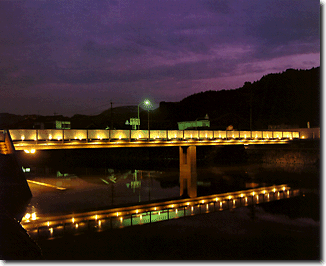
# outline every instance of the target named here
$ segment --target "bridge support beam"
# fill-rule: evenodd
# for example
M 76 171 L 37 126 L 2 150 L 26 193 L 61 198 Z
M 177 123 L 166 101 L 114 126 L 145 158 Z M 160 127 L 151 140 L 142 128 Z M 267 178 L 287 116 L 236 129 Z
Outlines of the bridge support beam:
M 197 197 L 197 180 L 196 157 L 196 146 L 180 146 L 179 148 L 179 152 L 180 174 L 180 196 L 185 197 L 191 197 L 189 198 Z

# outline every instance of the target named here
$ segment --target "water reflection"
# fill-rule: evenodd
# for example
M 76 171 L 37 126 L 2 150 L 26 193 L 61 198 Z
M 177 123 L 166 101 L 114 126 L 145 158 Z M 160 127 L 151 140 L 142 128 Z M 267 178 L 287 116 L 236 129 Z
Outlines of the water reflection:
M 174 198 L 180 197 L 179 168 L 156 170 L 117 169 L 100 167 L 101 168 L 77 167 L 63 170 L 59 168 L 29 166 L 31 170 L 26 173 L 33 196 L 26 213 L 37 213 L 41 215 L 60 213 L 69 213 L 100 209 L 123 205 Z M 197 195 L 201 196 L 249 189 L 286 183 L 295 188 L 319 188 L 319 169 L 313 166 L 287 167 L 272 167 L 268 165 L 256 164 L 258 165 L 246 165 L 211 167 L 205 167 L 197 168 Z M 254 199 L 257 202 L 269 200 L 271 195 L 267 194 Z M 234 207 L 240 200 L 236 200 L 231 203 Z M 245 197 L 243 201 L 248 203 L 249 198 Z
M 95 211 L 63 215 L 50 216 L 40 216 L 30 220 L 25 216 L 22 223 L 27 231 L 35 238 L 46 238 L 59 237 L 68 234 L 76 234 L 87 231 L 98 231 L 156 222 L 173 219 L 177 219 L 181 217 L 226 210 L 232 210 L 236 208 L 251 205 L 251 213 L 252 219 L 255 219 L 256 211 L 254 205 L 264 202 L 264 194 L 270 195 L 273 201 L 277 201 L 285 198 L 288 191 L 290 197 L 296 197 L 301 194 L 299 190 L 293 190 L 285 184 L 283 185 L 226 193 L 186 199 L 180 199 L 143 204 L 137 206 L 121 207 Z M 244 203 L 241 198 L 246 198 Z

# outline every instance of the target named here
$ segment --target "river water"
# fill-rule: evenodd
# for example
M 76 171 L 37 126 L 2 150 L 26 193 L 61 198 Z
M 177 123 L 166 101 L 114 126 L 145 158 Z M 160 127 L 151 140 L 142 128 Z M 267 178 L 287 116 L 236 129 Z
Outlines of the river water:
M 128 169 L 101 167 L 73 167 L 64 171 L 56 167 L 27 165 L 24 168 L 33 197 L 28 206 L 27 213 L 34 213 L 38 216 L 75 213 L 149 202 L 167 199 L 174 199 L 180 197 L 179 168 L 143 169 Z M 287 184 L 292 188 L 297 188 L 319 195 L 319 170 L 318 166 L 290 165 L 246 164 L 238 164 L 223 166 L 205 166 L 197 168 L 197 195 L 199 196 L 236 191 L 252 188 L 283 184 Z M 316 213 L 318 213 L 319 206 L 316 206 Z

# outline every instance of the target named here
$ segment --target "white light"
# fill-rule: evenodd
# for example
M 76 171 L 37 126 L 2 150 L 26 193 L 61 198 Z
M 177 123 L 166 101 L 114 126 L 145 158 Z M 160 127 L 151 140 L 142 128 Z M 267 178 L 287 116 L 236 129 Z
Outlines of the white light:
M 49 135 L 49 140 L 52 140 L 52 135 Z
M 28 150 L 24 150 L 25 153 L 30 153 L 30 151 Z
M 22 142 L 25 138 L 25 136 L 21 136 L 21 137 Z
M 36 213 L 34 213 L 36 212 L 32 213 L 32 220 L 36 220 Z
M 35 153 L 36 150 L 35 149 L 31 149 L 30 153 L 31 151 L 31 153 Z

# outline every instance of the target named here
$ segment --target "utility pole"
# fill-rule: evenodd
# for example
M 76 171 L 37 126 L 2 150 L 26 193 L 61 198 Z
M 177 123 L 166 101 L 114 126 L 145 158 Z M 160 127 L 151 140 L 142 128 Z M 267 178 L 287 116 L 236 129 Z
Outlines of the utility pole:
M 113 125 L 112 114 L 112 103 L 113 105 L 112 101 L 113 100 L 110 101 L 111 107 L 111 119 L 110 117 L 111 122 L 110 129 L 113 129 Z

